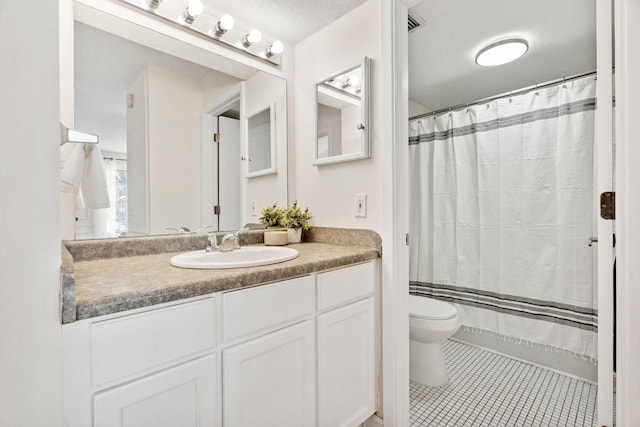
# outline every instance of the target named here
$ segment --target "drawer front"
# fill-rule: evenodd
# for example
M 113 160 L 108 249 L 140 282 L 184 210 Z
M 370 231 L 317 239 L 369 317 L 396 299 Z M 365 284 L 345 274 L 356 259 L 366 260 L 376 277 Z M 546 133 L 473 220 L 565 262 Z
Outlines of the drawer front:
M 195 354 L 214 349 L 215 343 L 216 308 L 214 298 L 207 299 L 94 323 L 91 329 L 92 369 L 93 386 L 98 387 L 132 377 Z
M 265 332 L 276 327 L 285 325 L 289 322 L 314 313 L 315 307 L 315 284 L 312 275 L 300 278 L 223 294 L 223 340 L 228 341 L 259 331 Z
M 369 262 L 367 263 L 318 274 L 318 310 L 324 310 L 356 300 L 373 294 L 375 287 L 375 262 Z

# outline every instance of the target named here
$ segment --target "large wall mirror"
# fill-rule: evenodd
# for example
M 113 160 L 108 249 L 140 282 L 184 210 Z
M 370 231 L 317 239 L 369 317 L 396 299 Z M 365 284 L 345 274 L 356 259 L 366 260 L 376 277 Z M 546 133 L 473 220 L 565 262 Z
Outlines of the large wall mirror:
M 242 228 L 246 223 L 258 223 L 259 208 L 277 202 L 287 205 L 287 167 L 286 80 L 221 57 L 194 46 L 155 34 L 145 36 L 146 29 L 131 22 L 121 23 L 123 27 L 112 30 L 108 24 L 76 16 L 75 31 L 75 127 L 98 135 L 112 208 L 92 209 L 80 205 L 76 211 L 76 239 L 165 234 L 198 229 L 209 226 L 208 230 L 228 230 Z M 248 157 L 263 158 L 256 147 L 248 154 L 246 119 L 262 121 L 265 117 L 252 115 L 258 110 L 268 111 L 269 137 L 268 161 L 254 163 L 262 169 L 270 169 L 269 174 L 257 173 L 246 166 Z M 219 142 L 214 142 L 215 133 L 220 134 Z
M 314 164 L 319 165 L 370 158 L 370 59 L 365 57 L 360 64 L 341 71 L 324 79 L 316 85 L 317 107 L 315 159 Z

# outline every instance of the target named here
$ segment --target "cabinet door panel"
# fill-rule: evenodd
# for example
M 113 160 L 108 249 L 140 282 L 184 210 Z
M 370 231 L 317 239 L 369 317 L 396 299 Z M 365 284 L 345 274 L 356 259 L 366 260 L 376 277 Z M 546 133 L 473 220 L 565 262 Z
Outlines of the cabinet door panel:
M 351 426 L 363 421 L 375 412 L 375 366 L 374 306 L 372 297 L 364 300 L 324 314 L 318 317 L 318 416 L 320 427 L 334 427 Z
M 216 427 L 217 417 L 217 394 L 216 355 L 210 355 L 122 386 L 97 394 L 94 398 L 94 427 Z
M 223 418 L 225 427 L 315 427 L 315 340 L 314 321 L 308 320 L 225 350 L 223 354 Z

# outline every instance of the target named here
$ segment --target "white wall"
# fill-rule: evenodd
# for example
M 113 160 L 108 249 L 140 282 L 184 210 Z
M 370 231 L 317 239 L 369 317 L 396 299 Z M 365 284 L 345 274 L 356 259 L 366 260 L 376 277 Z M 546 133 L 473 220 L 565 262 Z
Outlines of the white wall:
M 37 2 L 3 1 L 0 7 L 0 51 L 4 60 L 0 70 L 0 121 L 3 139 L 0 149 L 0 168 L 2 172 L 0 183 L 0 241 L 2 248 L 0 259 L 0 425 L 15 427 L 62 426 L 62 360 L 59 294 L 60 290 L 59 166 L 59 73 L 58 2 Z M 18 18 L 27 15 L 29 24 Z
M 147 69 L 148 87 L 147 102 L 149 125 L 149 211 L 150 225 L 149 230 L 151 234 L 167 233 L 166 227 L 175 227 L 186 226 L 196 230 L 200 225 L 200 178 L 201 166 L 200 153 L 201 141 L 200 137 L 202 100 L 200 79 L 181 73 L 149 64 Z
M 202 105 L 203 109 L 210 107 L 212 102 L 216 101 L 222 96 L 237 86 L 242 80 L 223 73 L 211 70 L 201 78 L 202 88 Z
M 128 89 L 128 93 L 134 96 L 133 106 L 127 108 L 126 140 L 128 169 L 127 176 L 127 200 L 128 232 L 133 235 L 145 235 L 149 233 L 148 203 L 149 194 L 148 187 L 148 145 L 147 141 L 148 135 L 147 84 L 146 72 L 142 71 Z
M 383 172 L 381 125 L 383 117 L 380 96 L 382 84 L 380 70 L 381 59 L 380 12 L 380 0 L 370 0 L 353 11 L 295 45 L 294 89 L 295 129 L 290 144 L 295 143 L 295 196 L 303 207 L 308 205 L 314 217 L 313 224 L 319 226 L 367 228 L 380 232 L 382 228 L 382 186 Z M 371 96 L 372 118 L 371 131 L 372 159 L 313 167 L 316 124 L 315 94 L 317 82 L 361 62 L 364 55 L 372 58 L 371 77 Z M 354 196 L 358 193 L 367 193 L 368 210 L 366 218 L 354 218 Z
M 244 89 L 244 118 L 249 117 L 261 111 L 275 103 L 276 174 L 254 177 L 246 179 L 245 216 L 245 223 L 257 223 L 262 209 L 278 201 L 280 206 L 285 207 L 287 200 L 287 134 L 286 81 L 275 76 L 264 73 L 259 73 L 245 81 Z M 251 215 L 251 201 L 257 202 L 257 215 Z M 246 135 L 246 123 L 240 123 L 243 128 Z M 243 152 L 246 158 L 246 147 Z M 289 144 L 293 143 L 289 137 Z M 243 164 L 243 168 L 247 167 Z

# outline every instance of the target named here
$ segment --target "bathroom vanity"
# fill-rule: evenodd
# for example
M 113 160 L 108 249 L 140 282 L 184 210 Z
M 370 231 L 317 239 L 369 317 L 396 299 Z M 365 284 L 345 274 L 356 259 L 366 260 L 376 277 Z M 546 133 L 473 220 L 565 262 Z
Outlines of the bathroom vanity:
M 333 427 L 358 425 L 375 413 L 377 406 L 377 368 L 379 340 L 379 248 L 353 247 L 316 242 L 289 245 L 299 251 L 299 258 L 279 264 L 234 270 L 189 270 L 169 266 L 168 261 L 175 252 L 90 260 L 73 262 L 77 320 L 63 325 L 64 347 L 65 415 L 69 426 L 198 426 L 251 427 L 259 425 L 300 427 L 309 426 Z M 155 284 L 139 286 L 145 276 Z M 163 298 L 174 299 L 167 302 L 155 303 Z

